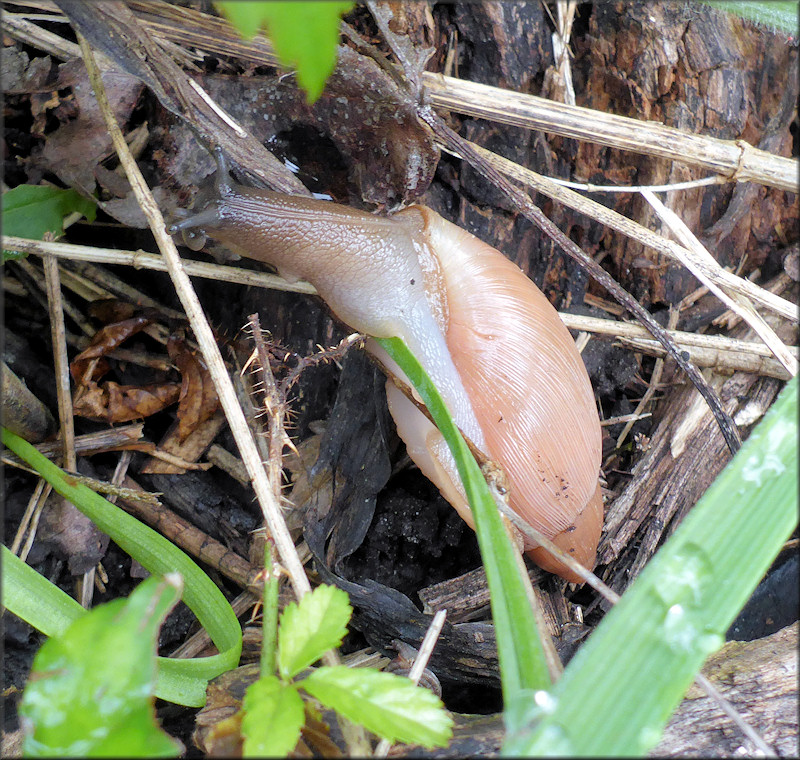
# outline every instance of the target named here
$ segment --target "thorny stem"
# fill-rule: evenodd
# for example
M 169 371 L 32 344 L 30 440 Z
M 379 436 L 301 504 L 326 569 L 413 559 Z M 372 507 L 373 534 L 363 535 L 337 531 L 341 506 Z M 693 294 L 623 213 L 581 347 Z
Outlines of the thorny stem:
M 253 313 L 248 318 L 250 330 L 255 346 L 254 356 L 257 370 L 261 378 L 261 389 L 263 393 L 263 404 L 264 410 L 268 416 L 268 432 L 269 460 L 267 464 L 270 481 L 276 501 L 280 504 L 281 498 L 281 480 L 283 448 L 287 440 L 283 423 L 285 408 L 285 397 L 278 393 L 275 380 L 270 365 L 268 351 L 261 328 L 259 314 Z
M 151 230 L 164 257 L 170 275 L 215 384 L 222 405 L 256 493 L 267 525 L 274 540 L 283 566 L 287 569 L 293 587 L 298 599 L 310 590 L 310 584 L 269 483 L 243 412 L 239 404 L 224 362 L 199 300 L 183 267 L 175 244 L 167 233 L 163 217 L 130 151 L 112 112 L 99 71 L 90 47 L 84 37 L 76 30 L 82 54 L 95 95 L 112 142 L 138 201 L 148 220 Z M 340 726 L 351 754 L 367 755 L 371 748 L 362 727 L 342 719 Z M 340 665 L 340 657 L 331 649 L 322 659 L 329 665 Z

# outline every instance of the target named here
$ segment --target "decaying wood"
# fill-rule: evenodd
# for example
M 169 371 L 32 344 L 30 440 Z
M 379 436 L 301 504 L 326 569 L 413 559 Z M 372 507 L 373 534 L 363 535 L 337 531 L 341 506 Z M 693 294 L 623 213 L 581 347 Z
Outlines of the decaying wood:
M 423 613 L 432 614 L 438 610 L 447 609 L 450 622 L 457 623 L 480 619 L 488 615 L 490 599 L 485 571 L 482 567 L 459 576 L 427 587 L 419 591 L 418 595 L 423 604 Z M 528 574 L 538 600 L 548 632 L 562 661 L 566 661 L 571 656 L 578 641 L 582 639 L 589 630 L 576 615 L 577 608 L 567 605 L 562 589 L 541 585 L 547 574 L 536 566 L 528 565 Z
M 429 72 L 423 72 L 423 81 L 435 106 L 471 116 L 592 142 L 605 146 L 647 154 L 696 166 L 744 181 L 758 182 L 794 192 L 797 186 L 798 162 L 753 147 L 743 140 L 720 140 L 710 136 L 694 135 L 663 125 L 586 108 L 568 105 L 532 95 L 515 92 Z M 268 41 L 260 35 L 248 42 L 242 41 L 227 22 L 192 10 L 150 1 L 129 4 L 158 38 L 252 61 L 260 64 L 277 65 L 278 61 Z
M 782 756 L 790 757 L 798 755 L 798 678 L 797 665 L 798 623 L 769 636 L 752 642 L 729 642 L 707 660 L 702 672 L 755 730 Z M 668 723 L 661 741 L 650 755 L 657 757 L 720 757 L 753 756 L 753 748 L 716 704 L 697 687 L 692 686 Z M 390 754 L 395 757 L 436 757 L 497 756 L 505 734 L 501 715 L 455 715 L 456 723 L 453 739 L 446 749 L 426 751 L 414 747 L 398 746 Z
M 684 3 L 625 2 L 597 4 L 590 20 L 590 32 L 581 44 L 574 65 L 584 76 L 581 105 L 661 122 L 691 133 L 701 133 L 733 141 L 741 139 L 792 162 L 792 128 L 797 98 L 797 48 L 732 17 L 696 11 Z M 737 270 L 746 254 L 748 268 L 755 267 L 788 241 L 777 231 L 776 224 L 796 226 L 797 173 L 787 192 L 760 187 L 753 196 L 745 184 L 692 189 L 668 195 L 668 205 L 709 248 L 720 266 Z M 696 280 L 682 268 L 644 250 L 640 244 L 611 234 L 604 238 L 602 248 L 610 251 L 619 280 L 636 292 L 647 293 L 646 301 L 676 303 L 696 287 Z M 575 175 L 596 182 L 626 184 L 665 184 L 704 177 L 705 172 L 674 161 L 646 159 L 633 153 L 600 171 L 614 151 L 582 141 L 573 164 Z M 655 214 L 636 195 L 608 198 L 613 209 L 649 228 L 655 224 Z M 741 191 L 751 200 L 741 205 L 735 201 Z M 726 222 L 715 230 L 716 223 L 727 216 Z
M 768 637 L 750 642 L 730 642 L 708 659 L 702 671 L 746 720 L 780 756 L 795 757 L 800 753 L 798 737 L 798 675 L 797 666 L 798 624 L 796 623 Z M 721 712 L 715 703 L 696 686 L 692 686 L 670 721 L 660 743 L 650 755 L 658 757 L 720 757 L 753 756 L 753 747 Z
M 598 551 L 598 565 L 609 565 L 606 581 L 619 593 L 635 578 L 663 540 L 666 531 L 671 531 L 711 484 L 730 458 L 709 414 L 693 388 L 675 388 L 669 397 L 664 415 L 646 445 L 648 450 L 635 466 L 629 483 L 607 509 L 604 531 Z M 729 377 L 713 372 L 711 380 L 732 415 L 743 414 L 750 398 L 760 398 L 759 408 L 764 409 L 778 393 L 781 384 L 770 378 L 757 379 L 753 374 L 738 372 Z M 785 340 L 793 332 L 793 327 L 784 323 L 776 328 Z M 749 411 L 746 416 L 736 418 L 752 425 L 756 420 Z M 746 337 L 746 332 L 739 327 L 735 332 Z
M 8 429 L 32 443 L 41 442 L 50 436 L 55 430 L 55 420 L 47 407 L 41 402 L 3 361 L 1 365 L 0 380 L 1 384 L 3 423 Z

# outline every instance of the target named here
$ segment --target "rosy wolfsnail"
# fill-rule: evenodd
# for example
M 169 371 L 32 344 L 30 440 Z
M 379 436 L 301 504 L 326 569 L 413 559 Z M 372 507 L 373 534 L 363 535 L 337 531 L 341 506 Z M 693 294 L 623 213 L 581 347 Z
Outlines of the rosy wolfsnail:
M 493 248 L 423 206 L 414 205 L 387 218 L 324 201 L 233 185 L 218 153 L 217 198 L 192 216 L 172 226 L 169 232 L 196 231 L 209 234 L 239 254 L 274 265 L 285 279 L 309 281 L 337 317 L 352 328 L 374 337 L 400 337 L 417 357 L 439 389 L 462 432 L 506 472 L 510 506 L 517 514 L 585 566 L 592 567 L 604 515 L 598 478 L 601 458 L 601 434 L 592 389 L 582 360 L 569 333 L 544 295 L 517 266 Z M 411 457 L 469 524 L 473 522 L 450 453 L 437 429 L 391 382 L 387 382 L 388 405 Z M 541 567 L 578 583 L 581 579 L 541 548 L 526 542 L 527 553 Z M 376 342 L 367 347 L 386 365 L 403 375 Z

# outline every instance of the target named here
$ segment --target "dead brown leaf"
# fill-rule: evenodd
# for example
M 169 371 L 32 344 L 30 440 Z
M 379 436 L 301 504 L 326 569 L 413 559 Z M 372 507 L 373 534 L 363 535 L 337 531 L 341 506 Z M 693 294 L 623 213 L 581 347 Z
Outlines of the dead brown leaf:
M 108 362 L 102 361 L 103 357 L 133 335 L 139 332 L 152 323 L 152 318 L 138 316 L 108 325 L 100 329 L 95 335 L 90 346 L 79 354 L 70 364 L 70 372 L 73 379 L 80 387 L 98 379 L 109 370 Z
M 57 129 L 49 134 L 40 152 L 34 152 L 31 157 L 33 163 L 39 165 L 56 174 L 66 185 L 80 190 L 90 196 L 95 190 L 94 167 L 112 154 L 111 141 L 98 107 L 84 67 L 81 61 L 66 63 L 61 67 L 58 80 L 53 86 L 54 91 L 71 86 L 75 104 L 70 104 L 70 112 L 77 106 L 77 118 L 60 118 L 61 124 Z M 126 123 L 143 89 L 141 82 L 126 73 L 109 71 L 103 74 L 103 81 L 114 113 L 120 123 Z M 44 106 L 54 115 L 65 117 L 60 108 L 60 102 L 50 98 Z
M 170 357 L 181 373 L 182 379 L 179 406 L 177 414 L 179 425 L 178 432 L 181 442 L 202 423 L 210 418 L 219 407 L 219 400 L 208 369 L 197 354 L 189 350 L 184 340 L 173 336 L 169 341 L 167 347 Z
M 180 395 L 180 385 L 171 383 L 157 384 L 146 386 L 125 386 L 109 381 L 101 386 L 91 381 L 77 392 L 73 403 L 75 415 L 115 423 L 127 422 L 136 419 L 147 417 L 160 411 L 176 402 Z

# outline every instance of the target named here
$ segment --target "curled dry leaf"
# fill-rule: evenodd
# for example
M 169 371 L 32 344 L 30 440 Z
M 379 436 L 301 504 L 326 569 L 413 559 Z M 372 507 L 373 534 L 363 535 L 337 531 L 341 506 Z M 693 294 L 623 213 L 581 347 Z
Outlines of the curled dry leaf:
M 73 379 L 79 386 L 87 384 L 92 381 L 97 382 L 109 369 L 109 364 L 102 358 L 116 348 L 123 342 L 139 332 L 152 323 L 150 318 L 139 316 L 106 325 L 96 333 L 89 347 L 80 353 L 71 363 L 70 370 Z
M 106 421 L 110 423 L 119 423 L 147 417 L 175 403 L 180 396 L 180 385 L 168 383 L 145 386 L 124 386 L 110 381 L 101 386 L 92 382 L 88 383 L 80 397 L 76 397 L 73 406 L 76 415 Z
M 76 415 L 113 423 L 120 423 L 149 416 L 176 402 L 180 394 L 180 385 L 173 383 L 160 383 L 141 386 L 124 385 L 111 381 L 102 384 L 98 382 L 111 368 L 106 355 L 132 336 L 138 333 L 154 321 L 150 316 L 135 316 L 106 326 L 97 332 L 90 346 L 78 355 L 70 365 L 70 371 L 76 386 L 73 402 L 73 408 Z
M 219 400 L 209 372 L 202 360 L 195 352 L 190 351 L 183 339 L 173 336 L 169 340 L 167 347 L 170 357 L 181 373 L 182 379 L 177 417 L 179 424 L 178 433 L 181 442 L 202 423 L 209 419 L 219 407 Z
M 72 90 L 63 106 L 52 111 L 58 120 L 58 126 L 49 134 L 41 149 L 33 152 L 32 161 L 37 168 L 55 173 L 67 186 L 75 188 L 90 196 L 95 190 L 94 168 L 112 153 L 111 142 L 82 62 L 76 60 L 61 65 L 57 79 L 50 84 L 53 91 L 62 90 L 70 86 Z M 120 124 L 127 122 L 143 90 L 142 83 L 130 75 L 120 71 L 107 71 L 102 74 L 104 84 L 113 111 Z M 57 101 L 54 106 L 62 104 Z
M 196 354 L 189 350 L 183 338 L 177 335 L 170 337 L 167 348 L 171 360 L 182 374 L 181 383 L 154 383 L 143 385 L 123 385 L 113 381 L 98 382 L 112 368 L 106 356 L 127 340 L 155 322 L 157 315 L 149 309 L 143 311 L 130 304 L 111 299 L 92 304 L 90 311 L 93 317 L 108 323 L 96 333 L 90 345 L 73 360 L 70 369 L 76 388 L 73 404 L 75 415 L 117 423 L 150 416 L 178 401 L 179 439 L 183 440 L 202 423 L 209 419 L 219 407 L 219 401 L 208 371 Z

